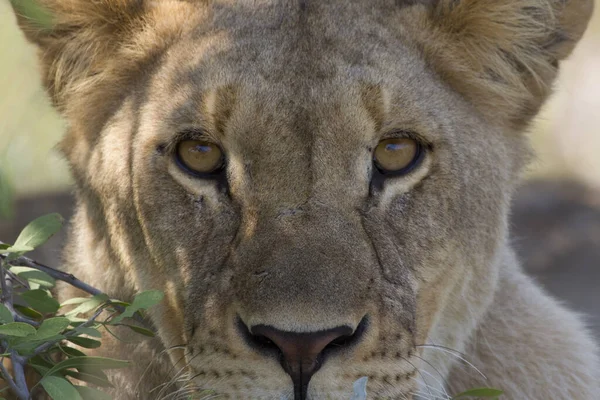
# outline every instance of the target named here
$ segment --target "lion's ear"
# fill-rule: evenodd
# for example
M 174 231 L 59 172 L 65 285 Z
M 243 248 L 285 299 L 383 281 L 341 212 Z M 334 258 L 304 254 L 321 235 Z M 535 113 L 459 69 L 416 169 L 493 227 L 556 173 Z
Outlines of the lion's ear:
M 107 60 L 113 58 L 113 54 L 118 51 L 118 46 L 127 40 L 124 36 L 142 23 L 145 11 L 144 0 L 11 0 L 19 25 L 29 40 L 38 46 L 42 69 L 43 81 L 55 103 L 60 106 L 70 90 L 78 85 L 85 84 L 87 79 L 96 76 L 107 67 Z
M 585 30 L 593 9 L 593 0 L 437 0 L 423 11 L 419 36 L 429 62 L 451 86 L 465 96 L 488 117 L 520 128 L 534 116 L 548 95 L 558 70 L 558 62 L 569 55 Z
M 71 96 L 85 97 L 97 91 L 98 85 L 104 85 L 104 90 L 114 90 L 130 80 L 131 73 L 164 49 L 171 40 L 181 35 L 182 31 L 194 25 L 195 17 L 203 8 L 197 2 L 173 0 L 152 1 L 148 0 L 11 0 L 19 25 L 29 40 L 38 46 L 42 67 L 43 80 L 55 105 L 64 110 L 65 103 L 78 103 L 70 100 Z

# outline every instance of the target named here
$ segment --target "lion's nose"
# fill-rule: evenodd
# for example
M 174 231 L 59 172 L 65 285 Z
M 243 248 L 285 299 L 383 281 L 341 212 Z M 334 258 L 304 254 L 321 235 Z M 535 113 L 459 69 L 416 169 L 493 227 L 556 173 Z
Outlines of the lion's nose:
M 255 325 L 249 329 L 244 326 L 242 328 L 250 344 L 254 347 L 264 350 L 276 350 L 279 354 L 282 367 L 291 377 L 294 385 L 295 400 L 305 400 L 309 382 L 314 373 L 321 367 L 330 351 L 348 346 L 357 341 L 364 330 L 365 319 L 355 331 L 350 326 L 341 326 L 330 329 L 314 332 L 294 332 L 284 331 L 265 325 Z

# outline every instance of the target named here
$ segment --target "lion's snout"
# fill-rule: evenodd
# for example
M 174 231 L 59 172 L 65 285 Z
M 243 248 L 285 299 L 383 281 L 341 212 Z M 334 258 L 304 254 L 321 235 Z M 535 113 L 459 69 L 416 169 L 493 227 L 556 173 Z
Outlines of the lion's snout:
M 358 215 L 352 210 L 346 211 L 318 206 L 308 203 L 302 213 L 280 215 L 264 212 L 253 221 L 246 220 L 239 228 L 240 233 L 223 268 L 226 272 L 209 290 L 213 293 L 204 297 L 211 302 L 199 309 L 197 300 L 189 307 L 202 312 L 195 313 L 195 336 L 189 340 L 191 348 L 189 361 L 200 385 L 215 384 L 214 380 L 230 374 L 229 381 L 238 383 L 231 389 L 224 380 L 218 390 L 238 395 L 245 388 L 257 392 L 257 387 L 298 400 L 329 398 L 347 399 L 351 397 L 354 382 L 365 376 L 381 380 L 378 385 L 389 393 L 405 393 L 413 384 L 413 338 L 415 309 L 411 307 L 412 289 L 408 283 L 400 285 L 386 280 L 374 247 Z
M 238 319 L 238 329 L 248 346 L 254 350 L 268 357 L 275 355 L 278 359 L 283 370 L 291 377 L 294 388 L 294 399 L 307 399 L 308 386 L 314 373 L 318 371 L 330 356 L 353 346 L 358 345 L 368 324 L 366 316 L 356 328 L 346 325 L 338 326 L 327 330 L 301 332 L 283 331 L 267 325 L 257 325 L 249 327 L 240 319 Z

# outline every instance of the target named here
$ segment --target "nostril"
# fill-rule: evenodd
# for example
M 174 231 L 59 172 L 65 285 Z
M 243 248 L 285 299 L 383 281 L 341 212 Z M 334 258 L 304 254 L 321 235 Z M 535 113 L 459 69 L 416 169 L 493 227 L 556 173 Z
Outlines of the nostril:
M 274 349 L 279 350 L 279 349 L 275 343 L 264 335 L 252 335 L 251 333 L 251 340 L 256 343 L 255 344 L 264 349 Z
M 325 347 L 324 351 L 334 351 L 348 348 L 354 345 L 360 341 L 368 325 L 368 319 L 365 315 L 357 327 L 352 334 L 348 335 L 341 336 L 337 338 L 332 341 Z
M 272 340 L 267 337 L 263 335 L 256 335 L 251 333 L 249 329 L 243 321 L 238 316 L 236 323 L 238 330 L 246 343 L 250 347 L 260 352 L 273 354 L 274 352 L 279 353 L 280 351 L 278 347 Z
M 290 376 L 294 384 L 295 399 L 305 399 L 310 378 L 323 364 L 325 357 L 334 352 L 352 346 L 360 340 L 368 324 L 368 320 L 365 316 L 354 331 L 350 326 L 341 326 L 317 332 L 297 332 L 283 331 L 267 325 L 256 325 L 249 329 L 239 317 L 237 323 L 240 332 L 249 346 L 261 351 L 279 355 L 282 367 Z

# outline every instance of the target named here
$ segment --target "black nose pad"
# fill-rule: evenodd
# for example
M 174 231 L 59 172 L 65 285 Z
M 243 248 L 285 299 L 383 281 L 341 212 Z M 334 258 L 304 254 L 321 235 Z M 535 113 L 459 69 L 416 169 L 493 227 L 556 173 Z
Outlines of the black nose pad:
M 242 323 L 241 329 L 250 344 L 262 350 L 275 350 L 279 352 L 282 368 L 291 376 L 294 386 L 294 400 L 302 400 L 306 399 L 309 381 L 313 375 L 322 365 L 329 350 L 333 351 L 348 346 L 357 341 L 364 330 L 366 323 L 366 317 L 359 325 L 355 331 L 348 326 L 342 326 L 318 332 L 294 332 L 282 331 L 266 325 L 255 325 L 250 330 Z

